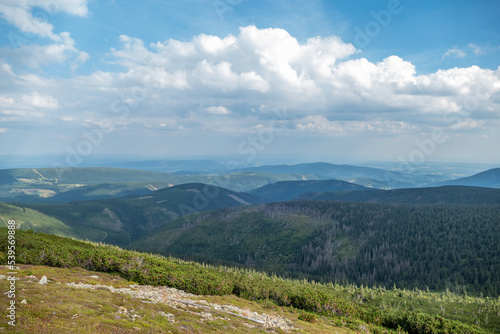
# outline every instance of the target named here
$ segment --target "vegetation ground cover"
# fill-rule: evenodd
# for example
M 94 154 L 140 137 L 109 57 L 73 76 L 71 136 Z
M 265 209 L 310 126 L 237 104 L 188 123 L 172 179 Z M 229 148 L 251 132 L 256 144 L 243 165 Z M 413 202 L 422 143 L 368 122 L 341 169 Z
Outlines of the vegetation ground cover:
M 225 267 L 215 267 L 154 255 L 122 250 L 115 246 L 99 245 L 38 233 L 17 231 L 17 261 L 21 263 L 62 267 L 79 267 L 92 270 L 118 274 L 127 279 L 143 284 L 172 286 L 195 294 L 214 295 L 233 295 L 255 301 L 268 301 L 279 306 L 292 307 L 330 318 L 338 324 L 349 328 L 358 329 L 363 326 L 375 333 L 391 332 L 401 330 L 408 333 L 496 333 L 500 327 L 500 298 L 485 298 L 454 295 L 450 292 L 439 294 L 429 292 L 400 290 L 396 287 L 390 290 L 385 289 L 335 285 L 285 279 L 258 272 Z M 6 230 L 2 228 L 0 241 L 1 257 L 5 264 Z

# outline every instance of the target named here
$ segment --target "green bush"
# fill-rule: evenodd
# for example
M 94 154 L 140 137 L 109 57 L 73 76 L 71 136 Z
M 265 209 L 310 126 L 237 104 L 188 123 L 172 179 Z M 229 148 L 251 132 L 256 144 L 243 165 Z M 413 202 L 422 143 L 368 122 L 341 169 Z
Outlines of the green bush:
M 382 319 L 381 323 L 384 327 L 398 329 L 400 328 L 410 334 L 481 334 L 486 333 L 484 330 L 435 315 L 431 315 L 418 312 L 388 312 Z
M 299 315 L 298 319 L 301 320 L 309 322 L 314 323 L 317 321 L 316 316 L 313 314 L 303 312 Z

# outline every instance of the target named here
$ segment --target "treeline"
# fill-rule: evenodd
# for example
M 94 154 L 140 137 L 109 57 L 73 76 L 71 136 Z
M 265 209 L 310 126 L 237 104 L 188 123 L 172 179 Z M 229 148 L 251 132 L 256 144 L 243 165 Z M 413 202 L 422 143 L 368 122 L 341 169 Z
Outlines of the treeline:
M 295 274 L 305 273 L 322 280 L 346 281 L 370 285 L 382 284 L 387 287 L 394 285 L 409 288 L 416 287 L 425 289 L 442 290 L 448 288 L 458 293 L 466 291 L 492 296 L 499 296 L 500 290 L 500 206 L 416 205 L 371 205 L 339 204 L 330 208 L 327 203 L 314 203 L 320 212 L 326 212 L 332 223 L 321 227 L 316 237 L 301 248 L 299 256 L 287 268 Z

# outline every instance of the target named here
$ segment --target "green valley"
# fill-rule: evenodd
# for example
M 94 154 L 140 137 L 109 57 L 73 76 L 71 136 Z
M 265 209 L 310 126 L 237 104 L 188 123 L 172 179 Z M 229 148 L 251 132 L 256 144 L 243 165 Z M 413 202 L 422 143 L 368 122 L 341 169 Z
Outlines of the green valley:
M 438 205 L 382 204 L 317 201 L 304 202 L 286 202 L 198 213 L 175 220 L 152 234 L 132 243 L 130 247 L 137 250 L 178 256 L 199 261 L 240 265 L 292 277 L 309 278 L 325 282 L 353 283 L 371 286 L 382 285 L 389 288 L 394 284 L 409 289 L 416 287 L 421 289 L 465 291 L 497 297 L 500 291 L 500 225 L 500 205 Z

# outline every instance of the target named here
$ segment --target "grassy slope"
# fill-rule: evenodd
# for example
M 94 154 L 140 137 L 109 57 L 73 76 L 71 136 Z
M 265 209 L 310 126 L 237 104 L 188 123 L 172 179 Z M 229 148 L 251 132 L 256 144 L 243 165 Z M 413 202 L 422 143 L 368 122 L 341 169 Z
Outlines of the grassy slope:
M 205 309 L 187 307 L 181 304 L 178 308 L 162 303 L 153 303 L 145 298 L 133 298 L 128 295 L 102 290 L 83 290 L 70 287 L 65 284 L 80 282 L 87 284 L 112 286 L 116 288 L 128 288 L 134 283 L 115 275 L 90 271 L 79 268 L 59 268 L 43 266 L 20 265 L 16 287 L 19 292 L 16 297 L 17 303 L 26 298 L 27 304 L 18 304 L 16 332 L 31 333 L 53 333 L 60 332 L 83 333 L 172 333 L 223 333 L 227 332 L 236 333 L 264 333 L 268 332 L 260 325 L 237 316 L 221 312 L 213 312 L 214 319 L 204 319 Z M 314 323 L 298 320 L 300 313 L 297 309 L 276 306 L 272 303 L 248 301 L 234 296 L 204 296 L 188 298 L 197 304 L 200 299 L 221 305 L 235 305 L 251 312 L 282 316 L 290 320 L 294 327 L 306 333 L 355 333 L 355 331 L 335 326 L 331 319 L 320 318 Z M 6 280 L 0 279 L 0 291 L 8 291 L 8 284 Z M 7 305 L 9 300 L 6 294 L 0 294 L 0 305 Z M 140 317 L 133 319 L 119 311 L 125 309 Z M 37 280 L 46 275 L 49 281 L 48 285 L 40 285 Z M 6 322 L 0 322 L 0 330 L 7 330 L 9 326 Z M 6 310 L 2 306 L 0 313 L 1 319 L 6 319 Z M 0 275 L 6 275 L 8 269 L 0 267 Z M 170 321 L 164 314 L 171 314 L 174 321 Z M 32 274 L 38 279 L 29 279 Z
M 77 238 L 83 240 L 101 240 L 105 235 L 105 233 L 99 229 L 87 228 L 82 229 L 77 227 L 73 227 L 55 218 L 29 208 L 23 208 L 0 202 L 0 226 L 7 226 L 7 220 L 15 220 L 18 228 L 25 230 L 31 229 L 37 231 L 64 236 Z
M 226 295 L 230 294 L 252 300 L 265 300 L 269 303 L 313 312 L 319 317 L 337 325 L 343 325 L 356 330 L 363 328 L 379 333 L 386 333 L 393 329 L 402 328 L 402 333 L 494 333 L 500 329 L 500 299 L 474 298 L 446 293 L 440 294 L 417 291 L 373 289 L 352 286 L 324 285 L 301 281 L 285 280 L 256 272 L 244 271 L 221 267 L 217 268 L 166 258 L 122 250 L 112 247 L 79 242 L 54 236 L 16 231 L 16 255 L 18 263 L 64 267 L 78 267 L 104 272 L 114 272 L 125 278 L 142 284 L 165 285 L 185 290 L 191 293 L 209 295 Z M 94 308 L 88 303 L 82 307 L 85 317 L 95 316 L 106 320 L 105 312 L 97 310 L 116 310 L 117 300 L 111 300 L 108 295 L 98 293 L 97 296 L 85 295 L 90 300 L 99 299 L 100 306 Z M 27 319 L 43 319 L 47 321 L 40 323 L 47 325 L 48 320 L 57 318 L 48 314 L 44 307 L 34 308 L 30 300 L 26 308 L 20 308 Z M 68 316 L 77 311 L 73 300 L 64 298 L 70 307 L 60 311 Z M 5 251 L 7 243 L 6 229 L 0 229 L 0 249 Z M 37 300 L 44 298 L 53 303 L 48 290 L 35 292 Z M 55 293 L 65 290 L 49 284 L 46 288 Z M 47 275 L 53 277 L 53 270 L 46 270 Z M 4 252 L 0 252 L 3 263 L 6 259 Z M 114 324 L 112 319 L 107 318 L 106 324 Z M 90 326 L 88 321 L 81 326 Z

